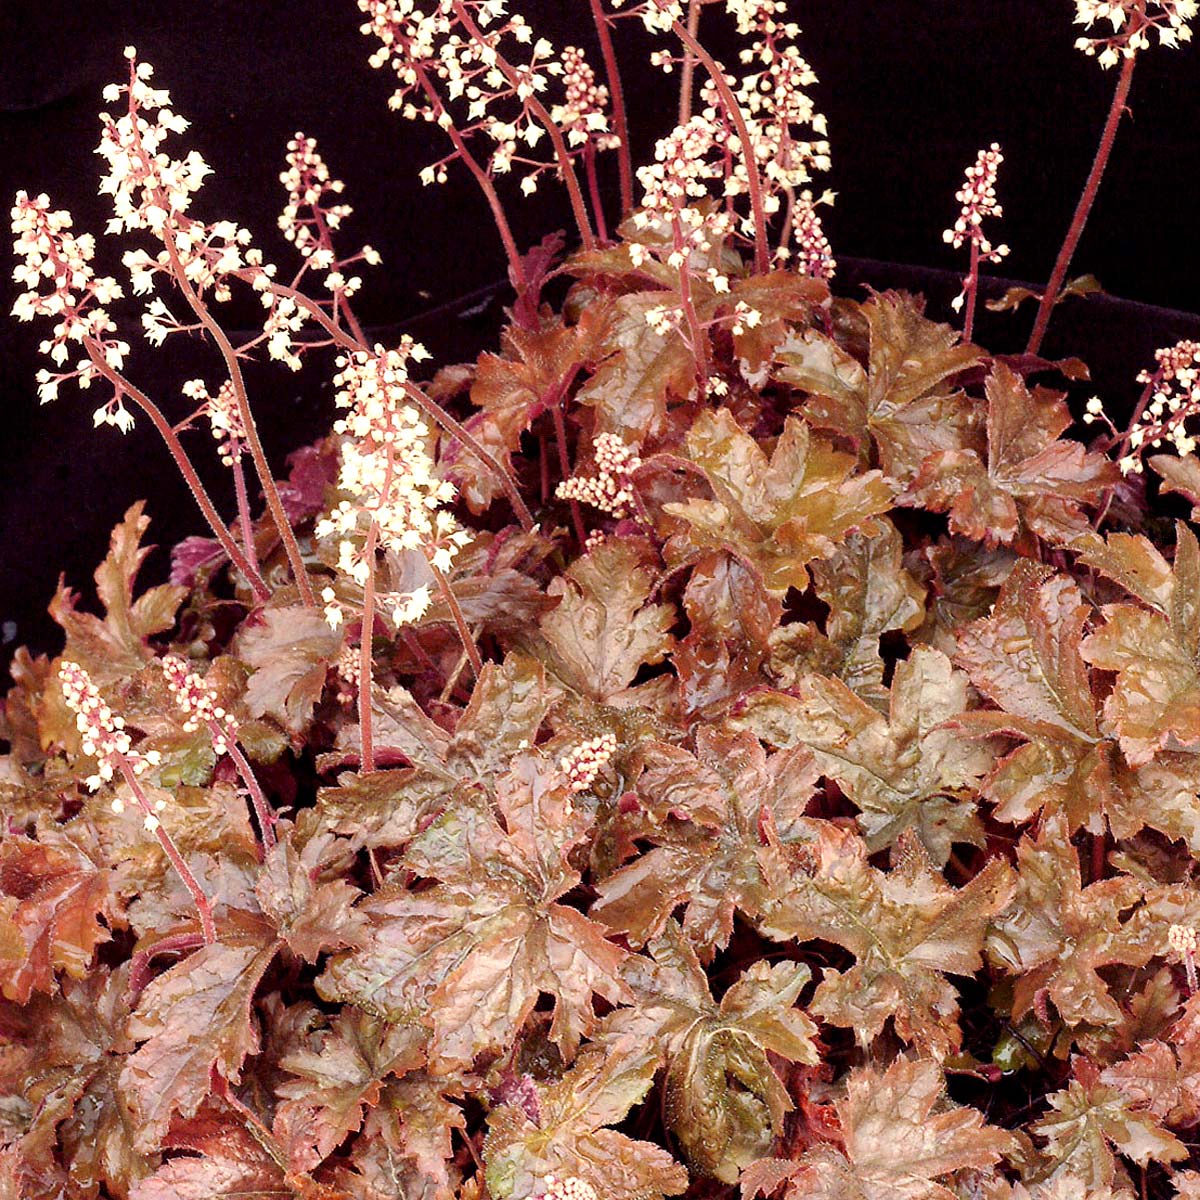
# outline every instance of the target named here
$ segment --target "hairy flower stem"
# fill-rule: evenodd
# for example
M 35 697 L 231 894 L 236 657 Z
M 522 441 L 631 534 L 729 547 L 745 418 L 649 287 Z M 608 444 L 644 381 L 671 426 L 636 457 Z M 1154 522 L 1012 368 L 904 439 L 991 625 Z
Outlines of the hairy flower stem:
M 1154 393 L 1155 388 L 1161 377 L 1161 372 L 1156 372 L 1143 389 L 1124 434 L 1119 440 L 1119 447 L 1115 456 L 1118 462 L 1127 454 L 1131 443 L 1133 431 L 1138 425 Z M 1115 485 L 1109 485 L 1103 494 L 1092 527 L 1099 529 L 1109 510 L 1115 491 Z M 1115 433 L 1095 448 L 1103 452 L 1109 452 L 1113 445 L 1118 443 L 1118 438 Z
M 255 812 L 264 850 L 268 852 L 277 844 L 274 829 L 277 818 L 254 774 L 251 765 L 239 746 L 234 741 L 227 741 L 227 753 L 233 762 L 241 780 L 249 795 Z M 221 727 L 214 721 L 208 721 L 209 728 L 214 737 L 222 735 Z
M 601 243 L 607 244 L 609 240 L 608 232 L 596 168 L 596 149 L 594 144 L 589 141 L 584 150 L 585 172 L 594 216 L 596 221 L 598 237 Z
M 494 474 L 512 505 L 516 516 L 525 532 L 534 530 L 535 523 L 513 477 L 469 432 L 465 427 L 409 380 L 402 384 L 411 400 L 425 415 L 462 444 L 464 448 Z M 292 297 L 330 336 L 337 345 L 352 352 L 371 349 L 366 343 L 348 334 L 314 301 L 297 290 L 284 285 L 270 283 L 270 290 L 276 295 Z
M 465 653 L 477 680 L 482 673 L 483 667 L 482 660 L 472 634 L 459 604 L 443 571 L 430 560 L 430 569 L 438 585 L 439 590 L 449 609 Z
M 617 148 L 621 207 L 622 218 L 633 209 L 633 175 L 631 153 L 629 144 L 627 119 L 622 82 L 613 44 L 609 20 L 603 9 L 603 0 L 590 0 L 592 14 L 605 67 L 613 118 L 614 132 L 620 142 Z
M 1093 163 L 1048 283 L 1041 297 L 1034 324 L 1025 353 L 1035 355 L 1039 353 L 1051 315 L 1064 283 L 1073 256 L 1084 229 L 1110 156 L 1120 119 L 1126 106 L 1137 56 L 1133 54 L 1123 59 L 1114 94 Z
M 678 125 L 686 125 L 693 113 L 693 100 L 695 59 L 690 51 L 685 51 L 681 66 L 681 73 L 678 118 Z M 689 0 L 686 29 L 693 39 L 698 39 L 700 13 L 703 0 Z
M 374 773 L 375 767 L 373 740 L 373 717 L 372 712 L 373 640 L 375 609 L 375 557 L 379 531 L 378 522 L 371 520 L 364 549 L 364 556 L 368 569 L 367 579 L 364 585 L 363 611 L 360 635 L 359 693 L 359 710 L 361 745 L 360 774 Z
M 538 98 L 532 93 L 523 101 L 548 133 L 558 163 L 559 171 L 565 185 L 584 250 L 595 249 L 595 241 L 585 202 L 572 161 L 560 128 Z M 454 11 L 467 34 L 480 46 L 486 46 L 486 39 L 474 21 L 462 0 L 453 0 Z M 502 55 L 496 55 L 495 65 L 516 93 L 520 95 L 521 80 L 518 74 Z
M 440 96 L 423 68 L 416 68 L 417 79 L 432 108 L 436 122 L 447 134 L 459 159 L 464 163 L 478 184 L 487 202 L 503 246 L 508 263 L 510 276 L 519 293 L 528 288 L 524 265 L 501 202 L 490 177 L 471 152 L 446 110 Z
M 122 394 L 129 396 L 148 417 L 161 436 L 207 522 L 233 564 L 248 581 L 259 602 L 270 600 L 271 592 L 256 568 L 248 561 L 228 528 L 222 520 L 173 428 L 153 401 L 108 364 L 98 343 L 88 336 L 83 344 L 93 364 L 104 378 Z
M 761 178 L 758 169 L 752 141 L 742 112 L 721 67 L 695 37 L 676 20 L 671 28 L 685 46 L 705 67 L 717 90 L 723 109 L 736 130 L 746 171 L 754 228 L 754 260 L 756 274 L 767 274 L 769 267 L 769 249 Z
M 972 340 L 979 281 L 979 267 L 980 259 L 978 242 L 972 237 L 970 248 L 970 263 L 968 279 L 964 288 L 965 294 L 965 313 L 963 333 L 963 340 L 969 344 Z
M 258 561 L 249 504 L 245 474 L 240 458 L 234 461 L 232 470 L 239 516 L 239 523 L 247 560 L 252 566 L 256 573 L 260 573 L 260 565 Z
M 213 944 L 217 941 L 214 920 L 210 903 L 169 835 L 159 821 L 154 809 L 127 760 L 122 756 L 119 761 L 120 771 L 145 816 L 166 856 L 193 898 L 199 916 L 205 944 Z
M 250 406 L 236 350 L 219 324 L 213 317 L 188 278 L 169 229 L 164 228 L 163 237 L 175 279 L 189 305 L 201 323 L 214 339 L 225 363 L 250 451 L 272 518 L 282 542 L 303 603 L 306 607 L 316 608 L 316 600 L 295 534 L 287 517 L 264 450 Z
M 697 379 L 701 382 L 702 392 L 707 390 L 708 370 L 708 363 L 704 332 L 695 308 L 691 292 L 689 268 L 686 260 L 679 270 L 680 303 L 688 326 L 692 352 L 695 359 Z M 678 222 L 674 222 L 674 231 L 675 247 L 677 251 L 682 250 L 683 244 Z

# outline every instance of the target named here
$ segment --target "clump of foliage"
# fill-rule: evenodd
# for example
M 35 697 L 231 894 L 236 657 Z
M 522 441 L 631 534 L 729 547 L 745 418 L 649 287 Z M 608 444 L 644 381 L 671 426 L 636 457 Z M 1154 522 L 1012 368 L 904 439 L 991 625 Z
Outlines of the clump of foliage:
M 42 400 L 72 382 L 103 392 L 95 421 L 126 428 L 139 409 L 157 426 L 214 532 L 175 548 L 171 583 L 138 588 L 149 518 L 134 504 L 96 573 L 97 615 L 63 583 L 50 607 L 66 638 L 57 657 L 18 652 L 3 712 L 0 855 L 0 1195 L 147 1200 L 291 1195 L 306 1200 L 650 1200 L 679 1194 L 825 1200 L 1073 1200 L 1200 1195 L 1200 1011 L 1194 962 L 1200 914 L 1200 541 L 1168 491 L 1200 505 L 1200 474 L 1185 423 L 1199 407 L 1195 346 L 1164 350 L 1126 431 L 1076 438 L 1061 383 L 1086 371 L 1036 354 L 1066 269 L 1112 140 L 1109 128 L 1025 355 L 992 355 L 899 291 L 840 298 L 810 182 L 830 161 L 794 27 L 774 0 L 729 0 L 717 6 L 749 41 L 740 70 L 725 71 L 697 38 L 701 4 L 646 0 L 621 12 L 674 39 L 654 60 L 682 76 L 680 123 L 634 176 L 609 14 L 592 0 L 607 84 L 574 47 L 559 53 L 496 0 L 359 0 L 403 114 L 437 122 L 451 147 L 426 180 L 464 163 L 493 205 L 516 295 L 497 350 L 419 378 L 422 347 L 373 343 L 351 304 L 375 251 L 334 248 L 349 208 L 310 138 L 289 144 L 282 226 L 304 264 L 286 283 L 239 225 L 190 214 L 208 167 L 173 143 L 187 128 L 134 50 L 101 139 L 114 232 L 141 238 L 125 258 L 150 342 L 198 331 L 219 351 L 225 377 L 186 385 L 192 415 L 181 423 L 133 383 L 112 306 L 123 288 L 93 270 L 94 243 L 43 197 L 17 197 L 18 316 L 51 319 Z M 276 481 L 258 439 L 241 364 L 258 351 L 295 369 L 336 356 L 337 424 Z M 1079 3 L 1079 19 L 1113 26 L 1082 46 L 1120 70 L 1114 112 L 1150 39 L 1184 40 L 1194 3 Z M 524 255 L 514 245 L 496 180 L 511 171 L 568 187 L 580 248 L 553 237 Z M 995 146 L 968 171 L 949 241 L 972 255 L 958 306 L 971 330 L 981 264 L 999 260 L 981 221 L 1000 218 Z M 235 479 L 239 516 L 227 525 L 199 482 L 181 432 L 203 419 Z M 264 330 L 237 345 L 213 313 L 240 286 L 262 297 Z M 598 159 L 616 154 L 621 218 L 608 233 Z M 255 515 L 247 460 L 266 502 Z

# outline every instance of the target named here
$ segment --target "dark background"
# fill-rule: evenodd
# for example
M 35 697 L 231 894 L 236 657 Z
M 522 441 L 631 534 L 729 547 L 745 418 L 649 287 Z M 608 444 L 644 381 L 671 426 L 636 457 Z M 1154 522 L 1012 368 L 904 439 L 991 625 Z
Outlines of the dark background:
M 366 325 L 385 341 L 407 322 L 442 362 L 471 358 L 494 337 L 500 300 L 465 318 L 460 305 L 418 317 L 503 277 L 503 259 L 484 205 L 460 167 L 442 188 L 421 189 L 418 167 L 445 152 L 435 130 L 403 121 L 386 108 L 392 76 L 370 70 L 354 0 L 53 0 L 36 5 L 0 0 L 0 192 L 44 191 L 75 215 L 77 230 L 102 231 L 108 201 L 98 196 L 97 120 L 102 85 L 123 77 L 122 46 L 133 42 L 192 126 L 179 145 L 196 146 L 215 170 L 193 205 L 198 218 L 239 220 L 282 270 L 296 261 L 275 227 L 284 145 L 296 128 L 313 135 L 355 209 L 341 245 L 374 244 L 384 265 L 368 271 L 357 308 Z M 962 256 L 943 244 L 940 231 L 955 217 L 954 193 L 977 149 L 995 140 L 1007 155 L 998 187 L 1007 215 L 992 237 L 1013 247 L 1003 270 L 1014 279 L 1045 279 L 1086 173 L 1115 79 L 1075 50 L 1071 0 L 820 0 L 792 5 L 805 53 L 822 81 L 813 91 L 829 122 L 837 203 L 824 217 L 835 252 L 845 265 L 834 287 L 860 295 L 862 282 L 910 282 L 929 291 L 932 312 L 945 317 L 956 276 L 906 275 L 863 259 L 960 271 Z M 87 595 L 110 529 L 133 500 L 148 497 L 152 540 L 165 545 L 206 528 L 144 417 L 132 435 L 91 428 L 92 397 L 67 386 L 58 402 L 38 408 L 33 382 L 41 328 L 0 316 L 0 377 L 5 433 L 0 442 L 0 662 L 21 642 L 54 651 L 57 632 L 43 613 L 60 570 Z M 1142 57 L 1110 167 L 1072 272 L 1094 272 L 1111 295 L 1186 312 L 1196 311 L 1196 180 L 1200 175 L 1200 50 L 1154 48 Z M 1061 313 L 1046 352 L 1080 353 L 1092 362 L 1096 390 L 1122 404 L 1156 346 L 1197 331 L 1197 321 L 1091 299 Z M 274 461 L 324 429 L 331 411 L 327 364 L 312 363 L 298 376 L 277 365 L 250 373 L 261 423 Z M 632 22 L 621 22 L 617 38 L 625 70 L 636 163 L 672 124 L 676 83 L 647 66 L 650 42 Z M 192 374 L 221 379 L 216 353 L 173 339 L 154 352 L 137 332 L 138 304 L 126 304 L 131 376 L 177 415 L 178 383 Z M 513 0 L 555 44 L 581 43 L 595 54 L 586 0 Z M 522 246 L 567 223 L 567 204 L 549 182 L 534 199 L 522 199 L 514 183 L 501 184 Z M 1032 313 L 983 320 L 980 339 L 1000 350 L 1022 344 Z M 705 41 L 720 56 L 734 57 L 725 17 L 715 10 L 705 14 Z M 121 277 L 120 246 L 102 239 L 98 265 Z M 226 310 L 226 323 L 249 326 L 254 307 Z M 207 476 L 229 510 L 228 483 L 216 467 Z M 13 300 L 6 268 L 0 306 L 6 314 Z M 161 576 L 167 558 L 159 551 L 147 569 Z M 196 433 L 197 458 L 210 457 Z

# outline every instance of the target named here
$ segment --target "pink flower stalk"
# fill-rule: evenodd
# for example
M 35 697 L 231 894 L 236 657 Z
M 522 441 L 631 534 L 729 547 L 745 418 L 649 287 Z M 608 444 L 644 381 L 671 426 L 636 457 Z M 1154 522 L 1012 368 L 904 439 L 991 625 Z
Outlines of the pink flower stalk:
M 234 716 L 221 706 L 203 678 L 189 668 L 184 660 L 174 655 L 166 655 L 161 662 L 168 688 L 185 717 L 182 728 L 190 733 L 204 726 L 209 732 L 214 752 L 219 756 L 230 756 L 252 800 L 261 833 L 264 848 L 269 851 L 275 843 L 274 828 L 277 819 L 253 773 L 251 766 L 238 745 L 238 726 Z
M 59 679 L 66 704 L 75 714 L 83 753 L 97 761 L 97 771 L 84 781 L 92 792 L 120 775 L 130 789 L 143 813 L 145 830 L 154 834 L 193 899 L 199 915 L 205 942 L 210 944 L 217 940 L 210 902 L 158 817 L 165 808 L 165 801 L 159 800 L 152 804 L 139 781 L 140 776 L 160 763 L 158 751 L 140 752 L 133 750 L 124 720 L 114 714 L 83 667 L 71 661 L 62 661 L 59 670 Z M 112 809 L 118 813 L 124 811 L 124 802 L 119 797 L 112 800 Z

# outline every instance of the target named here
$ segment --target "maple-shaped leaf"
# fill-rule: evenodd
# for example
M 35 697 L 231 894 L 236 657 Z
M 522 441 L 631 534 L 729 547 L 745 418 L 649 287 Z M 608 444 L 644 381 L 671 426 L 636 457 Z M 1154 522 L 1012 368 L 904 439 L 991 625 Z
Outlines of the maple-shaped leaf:
M 296 1049 L 281 1060 L 280 1067 L 290 1076 L 275 1090 L 290 1111 L 310 1124 L 317 1152 L 322 1159 L 329 1156 L 348 1135 L 360 1129 L 366 1111 L 378 1105 L 385 1080 L 392 1075 L 400 1075 L 424 1064 L 427 1032 L 419 1026 L 387 1024 L 359 1010 L 344 1008 L 334 1017 L 328 1030 L 315 1035 L 310 1048 Z
M 991 750 L 944 725 L 961 714 L 967 703 L 967 677 L 937 650 L 918 646 L 909 658 L 896 664 L 886 718 L 839 679 L 816 675 L 802 676 L 791 693 L 759 692 L 749 695 L 733 724 L 752 730 L 766 742 L 781 746 L 802 745 L 811 750 L 821 774 L 835 780 L 860 811 L 859 822 L 870 852 L 892 845 L 908 830 L 915 831 L 938 866 L 946 864 L 954 841 L 982 844 L 982 830 L 973 799 L 981 779 L 994 762 Z
M 1144 539 L 1110 540 L 1103 558 L 1095 550 L 1083 556 L 1143 600 L 1145 605 L 1116 604 L 1103 607 L 1104 624 L 1084 642 L 1080 653 L 1094 666 L 1118 675 L 1104 706 L 1104 729 L 1116 737 L 1132 766 L 1149 762 L 1161 748 L 1194 749 L 1200 745 L 1200 544 L 1186 524 L 1178 524 L 1175 561 L 1169 572 L 1159 553 Z
M 116 1079 L 121 1057 L 133 1048 L 125 1032 L 129 971 L 125 967 L 111 974 L 96 970 L 83 981 L 65 981 L 60 995 L 36 998 L 27 1013 L 36 1055 L 22 1086 L 25 1097 L 33 1107 L 33 1117 L 19 1144 L 22 1155 L 31 1163 L 51 1161 L 57 1152 L 69 1167 L 72 1183 L 83 1194 L 93 1194 L 100 1187 L 121 1200 L 137 1182 L 155 1168 L 155 1159 L 144 1156 L 134 1144 L 135 1117 Z
M 465 1130 L 466 1121 L 462 1108 L 453 1100 L 463 1096 L 463 1084 L 457 1075 L 432 1075 L 425 1071 L 415 1071 L 386 1083 L 377 1106 L 368 1113 L 362 1134 L 355 1140 L 349 1155 L 358 1179 L 368 1186 L 363 1200 L 388 1200 L 400 1194 L 408 1200 L 456 1200 L 462 1172 L 454 1163 L 453 1132 Z
M 683 930 L 706 962 L 730 940 L 735 910 L 756 917 L 780 882 L 779 842 L 807 837 L 811 823 L 803 815 L 818 775 L 810 755 L 801 749 L 768 757 L 755 737 L 747 732 L 731 734 L 712 726 L 698 728 L 695 753 L 659 742 L 645 752 L 646 767 L 637 784 L 637 795 L 651 820 L 637 835 L 656 846 L 600 882 L 591 914 L 639 945 L 662 931 L 676 906 L 684 905 Z
M 478 358 L 470 391 L 470 399 L 479 411 L 464 422 L 471 435 L 507 469 L 524 433 L 539 415 L 563 400 L 563 390 L 577 370 L 595 354 L 595 337 L 604 324 L 602 307 L 589 307 L 581 311 L 578 325 L 566 326 L 560 318 L 544 318 L 532 329 L 510 324 L 503 332 L 501 354 L 484 353 Z M 490 469 L 483 469 L 471 453 L 452 442 L 442 456 L 460 492 L 473 511 L 479 511 L 504 492 Z
M 940 1181 L 959 1170 L 988 1167 L 1016 1146 L 1014 1137 L 1004 1130 L 984 1123 L 983 1114 L 973 1108 L 952 1106 L 942 1098 L 944 1081 L 941 1066 L 935 1061 L 898 1059 L 883 1073 L 869 1067 L 851 1072 L 846 1081 L 846 1095 L 836 1103 L 845 1150 L 823 1143 L 804 1154 L 786 1192 L 787 1200 L 955 1200 L 956 1193 Z
M 994 859 L 964 887 L 955 890 L 934 870 L 920 843 L 908 835 L 901 839 L 895 853 L 896 866 L 886 873 L 869 865 L 865 843 L 852 832 L 828 823 L 821 825 L 816 842 L 795 852 L 795 869 L 758 924 L 765 935 L 781 941 L 822 939 L 840 945 L 856 956 L 856 964 L 844 973 L 827 968 L 809 1008 L 832 1024 L 853 1028 L 861 1044 L 870 1044 L 890 1017 L 899 1038 L 940 1059 L 960 1046 L 958 993 L 943 974 L 972 975 L 982 966 L 981 952 L 988 923 L 1006 904 L 1013 892 L 1012 871 L 1002 859 Z
M 6 997 L 24 1004 L 34 991 L 51 992 L 57 969 L 79 980 L 86 977 L 97 946 L 110 940 L 110 927 L 122 917 L 119 875 L 66 837 L 48 833 L 49 843 L 11 835 L 0 838 L 0 941 L 9 952 L 0 952 L 0 989 Z
M 272 938 L 245 936 L 204 946 L 149 983 L 127 1025 L 130 1038 L 143 1044 L 124 1061 L 119 1086 L 137 1114 L 136 1146 L 146 1152 L 158 1148 L 176 1111 L 186 1117 L 195 1113 L 208 1094 L 213 1070 L 233 1084 L 238 1080 L 244 1059 L 258 1049 L 259 1041 L 251 1011 L 255 991 L 278 946 Z
M 112 532 L 108 554 L 95 573 L 97 592 L 106 614 L 104 618 L 76 610 L 76 597 L 62 583 L 50 607 L 50 614 L 64 629 L 67 640 L 64 656 L 83 665 L 96 683 L 104 685 L 136 673 L 153 657 L 147 639 L 173 627 L 176 613 L 186 594 L 185 588 L 169 584 L 154 586 L 134 599 L 134 584 L 141 565 L 152 548 L 139 544 L 150 522 L 143 514 L 144 502 L 139 501 L 130 507 L 121 523 Z
M 927 319 L 920 299 L 904 293 L 886 292 L 873 296 L 860 308 L 869 328 L 869 357 L 866 369 L 832 339 L 811 329 L 789 339 L 777 355 L 783 365 L 776 377 L 812 393 L 803 412 L 813 426 L 833 431 L 858 448 L 863 461 L 867 461 L 871 442 L 876 445 L 879 462 L 886 474 L 897 483 L 909 483 L 929 454 L 959 450 L 976 442 L 975 429 L 978 423 L 972 402 L 946 381 L 981 362 L 984 354 L 976 347 L 961 342 L 959 334 L 948 325 Z
M 892 489 L 877 471 L 856 474 L 856 460 L 813 435 L 803 419 L 789 417 L 769 459 L 760 444 L 741 428 L 727 409 L 704 409 L 686 435 L 686 455 L 705 475 L 714 497 L 665 504 L 665 511 L 686 524 L 672 539 L 673 552 L 680 557 L 705 549 L 726 549 L 743 557 L 760 571 L 769 591 L 781 597 L 792 586 L 804 591 L 808 585 L 807 563 L 828 553 L 856 529 L 876 529 L 873 519 L 892 507 Z
M 605 927 L 556 901 L 579 882 L 579 873 L 568 861 L 568 853 L 589 834 L 592 818 L 572 804 L 566 783 L 555 767 L 530 755 L 518 761 L 500 785 L 496 803 L 505 825 L 477 793 L 464 793 L 411 842 L 401 862 L 404 869 L 436 885 L 413 892 L 399 873 L 359 906 L 370 927 L 362 948 L 337 957 L 318 984 L 322 994 L 351 1001 L 393 1020 L 428 1021 L 434 1032 L 430 1061 L 444 1065 L 468 1065 L 481 1051 L 508 1048 L 544 992 L 555 999 L 551 1036 L 568 1058 L 594 1026 L 593 994 L 616 1003 L 628 996 L 618 970 L 626 953 L 605 938 Z
M 558 605 L 541 619 L 540 628 L 525 637 L 526 648 L 544 663 L 553 677 L 571 690 L 599 704 L 619 706 L 637 702 L 636 689 L 629 688 L 642 665 L 659 663 L 674 644 L 669 631 L 677 616 L 672 605 L 648 603 L 657 581 L 652 547 L 643 539 L 612 536 L 579 558 L 547 587 L 548 594 L 560 598 Z
M 576 403 L 595 409 L 596 432 L 615 433 L 627 442 L 638 442 L 664 433 L 670 399 L 686 399 L 695 386 L 697 369 L 695 357 L 678 331 L 660 332 L 651 326 L 647 317 L 671 302 L 670 292 L 653 291 L 632 293 L 618 297 L 607 312 L 604 328 L 597 334 L 596 351 L 600 361 L 590 379 L 577 391 Z
M 1102 455 L 1087 451 L 1080 443 L 1058 438 L 1072 420 L 1060 394 L 1036 385 L 1031 391 L 1006 365 L 996 362 L 986 384 L 988 402 L 987 449 L 983 455 L 972 449 L 940 451 L 926 459 L 904 499 L 938 512 L 948 512 L 951 531 L 992 545 L 1012 542 L 1023 528 L 1051 541 L 1064 542 L 1087 530 L 1080 504 L 1100 497 L 1105 487 L 1115 484 L 1121 476 L 1115 465 Z
M 713 1000 L 705 971 L 675 922 L 648 946 L 653 959 L 631 955 L 623 972 L 635 998 L 635 1007 L 617 1009 L 606 1022 L 605 1038 L 629 1036 L 639 1045 L 657 1045 L 667 1065 L 663 1117 L 692 1169 L 732 1184 L 741 1169 L 770 1150 L 773 1140 L 783 1132 L 783 1118 L 794 1106 L 767 1054 L 792 1062 L 817 1063 L 816 1026 L 794 1002 L 812 974 L 804 963 L 754 963 L 728 988 L 719 1005 Z
M 1149 960 L 1155 947 L 1121 915 L 1141 900 L 1142 886 L 1129 875 L 1100 880 L 1082 888 L 1077 852 L 1071 843 L 1065 817 L 1058 812 L 1044 819 L 1036 838 L 1024 837 L 1017 849 L 1019 880 L 1012 904 L 994 922 L 988 936 L 988 958 L 1015 977 L 1013 1015 L 1019 1018 L 1031 1010 L 1044 990 L 1067 1024 L 1114 1024 L 1122 1016 L 1097 968 L 1116 963 L 1139 967 Z
M 657 1056 L 626 1038 L 604 1047 L 586 1047 L 560 1080 L 533 1087 L 533 1094 L 524 1105 L 503 1104 L 490 1112 L 484 1150 L 487 1192 L 497 1200 L 517 1200 L 545 1192 L 547 1177 L 581 1179 L 607 1200 L 654 1200 L 686 1190 L 688 1174 L 663 1148 L 605 1127 L 618 1124 L 652 1087 Z
M 342 645 L 342 632 L 331 629 L 319 611 L 300 605 L 266 609 L 241 627 L 235 644 L 238 657 L 252 670 L 245 697 L 246 708 L 253 717 L 271 716 L 294 736 L 303 730 L 324 687 L 327 669 Z
M 265 1200 L 271 1197 L 294 1197 L 298 1200 L 351 1200 L 345 1192 L 315 1181 L 308 1174 L 320 1161 L 312 1145 L 312 1129 L 299 1122 L 296 1113 L 285 1106 L 277 1111 L 270 1128 L 244 1106 L 239 1113 L 225 1099 L 210 1099 L 192 1118 L 174 1123 L 163 1147 L 173 1152 L 186 1152 L 170 1158 L 152 1175 L 142 1180 L 130 1193 L 130 1200 Z
M 745 691 L 766 682 L 761 669 L 769 654 L 771 634 L 776 629 L 782 610 L 781 602 L 766 591 L 759 573 L 741 558 L 722 552 L 703 555 L 695 565 L 682 596 L 690 627 L 687 636 L 677 643 L 672 655 L 684 708 L 690 719 L 716 717 Z
M 883 634 L 894 631 L 910 632 L 922 623 L 925 613 L 925 589 L 902 565 L 903 541 L 895 526 L 885 517 L 878 518 L 876 534 L 854 533 L 828 557 L 812 564 L 814 591 L 831 608 L 824 634 L 839 651 L 841 659 L 835 672 L 851 690 L 878 709 L 886 710 L 890 698 L 883 684 L 884 666 L 878 642 Z
M 1115 1088 L 1134 1108 L 1146 1110 L 1164 1124 L 1177 1128 L 1190 1127 L 1200 1122 L 1200 1046 L 1194 1040 L 1186 1040 L 1174 1046 L 1160 1040 L 1147 1042 L 1134 1054 L 1105 1070 L 1100 1077 L 1102 1083 Z
M 964 538 L 943 538 L 936 544 L 911 553 L 908 559 L 910 569 L 929 580 L 926 623 L 911 635 L 910 642 L 932 645 L 952 658 L 957 648 L 957 635 L 964 625 L 990 614 L 1000 588 L 1008 577 L 1017 559 L 1012 551 L 1004 547 L 986 549 Z
M 365 934 L 365 923 L 352 906 L 362 893 L 344 878 L 315 879 L 321 868 L 319 858 L 322 847 L 319 840 L 311 840 L 301 849 L 296 849 L 288 830 L 267 855 L 256 885 L 255 892 L 263 913 L 269 918 L 290 950 L 305 962 L 315 962 L 323 951 L 340 949 L 356 944 Z
M 1062 1175 L 1078 1177 L 1088 1187 L 1106 1187 L 1112 1185 L 1117 1168 L 1113 1150 L 1144 1167 L 1151 1161 L 1170 1163 L 1189 1157 L 1187 1148 L 1168 1132 L 1151 1113 L 1135 1108 L 1118 1090 L 1099 1081 L 1097 1070 L 1083 1060 L 1075 1059 L 1077 1077 L 1066 1088 L 1049 1095 L 1048 1102 L 1052 1110 L 1030 1126 L 1031 1131 L 1047 1140 L 1043 1153 L 1047 1164 L 1037 1173 L 1042 1179 Z
M 1083 828 L 1099 835 L 1108 824 L 1117 838 L 1130 838 L 1147 824 L 1200 850 L 1200 816 L 1191 800 L 1197 776 L 1189 756 L 1165 755 L 1143 769 L 1130 768 L 1115 739 L 1105 735 L 1098 699 L 1082 649 L 1084 628 L 1092 613 L 1073 580 L 1045 565 L 1022 559 L 1014 567 L 990 616 L 968 625 L 959 633 L 957 662 L 968 671 L 976 688 L 1001 708 L 1002 712 L 976 711 L 954 722 L 967 733 L 986 736 L 999 733 L 1019 738 L 1024 743 L 1000 761 L 984 783 L 984 794 L 997 805 L 996 816 L 1003 821 L 1022 823 L 1039 811 L 1064 813 L 1070 832 Z

